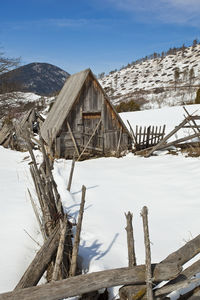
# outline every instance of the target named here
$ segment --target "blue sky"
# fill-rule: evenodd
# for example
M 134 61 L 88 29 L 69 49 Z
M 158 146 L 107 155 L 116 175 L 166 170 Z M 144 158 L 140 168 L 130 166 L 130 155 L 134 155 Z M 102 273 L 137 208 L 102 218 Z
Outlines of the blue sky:
M 23 64 L 34 62 L 46 62 L 57 65 L 70 73 L 74 73 L 89 67 L 97 74 L 101 72 L 108 72 L 114 69 L 154 52 L 161 52 L 175 46 L 188 45 L 196 38 L 200 39 L 200 0 L 0 0 L 1 7 L 0 14 L 0 42 L 1 50 L 9 57 L 21 57 Z

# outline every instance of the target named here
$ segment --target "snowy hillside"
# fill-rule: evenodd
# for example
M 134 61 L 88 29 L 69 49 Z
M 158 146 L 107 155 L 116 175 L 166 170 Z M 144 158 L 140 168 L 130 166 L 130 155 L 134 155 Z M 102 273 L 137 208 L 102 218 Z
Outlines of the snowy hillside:
M 179 105 L 185 103 L 194 101 L 195 97 L 196 91 L 200 84 L 200 45 L 198 44 L 194 47 L 188 47 L 177 52 L 173 55 L 169 55 L 152 59 L 149 59 L 140 63 L 134 64 L 108 75 L 102 78 L 100 82 L 113 101 L 115 103 L 132 99 L 141 104 L 143 109 L 155 107 L 157 108 L 170 105 Z
M 29 110 L 34 107 L 40 112 L 47 110 L 48 111 L 50 103 L 55 100 L 55 97 L 51 97 L 41 96 L 33 93 L 15 92 L 11 92 L 13 93 L 4 94 L 0 94 L 0 128 L 1 126 L 1 122 L 3 119 L 3 117 L 15 118 L 19 118 Z
M 81 196 L 81 185 L 86 185 L 86 201 L 81 238 L 80 255 L 83 260 L 83 272 L 90 272 L 118 267 L 128 266 L 128 256 L 126 242 L 126 233 L 125 229 L 126 223 L 124 213 L 130 210 L 133 214 L 133 222 L 136 248 L 137 264 L 144 263 L 144 248 L 142 222 L 140 215 L 141 208 L 145 205 L 149 208 L 149 218 L 152 255 L 152 262 L 160 262 L 170 253 L 174 251 L 199 234 L 199 217 L 200 205 L 199 198 L 200 190 L 199 179 L 200 169 L 199 158 L 186 158 L 182 155 L 177 156 L 163 155 L 145 158 L 129 154 L 122 158 L 104 158 L 88 160 L 76 163 L 72 185 L 71 192 L 66 191 L 72 161 L 56 160 L 54 164 L 54 176 L 60 192 L 64 208 L 73 219 L 77 218 Z M 36 242 L 41 242 L 41 236 L 38 236 L 38 227 L 26 191 L 27 187 L 32 188 L 28 173 L 28 167 L 27 153 L 14 152 L 0 147 L 0 189 L 2 197 L 0 215 L 0 237 L 1 241 L 0 256 L 1 260 L 0 279 L 0 292 L 13 289 L 31 261 L 38 246 Z M 138 125 L 161 124 L 166 123 L 168 132 L 183 119 L 183 107 L 172 107 L 163 109 L 120 114 L 124 121 L 129 120 L 133 126 Z M 195 110 L 200 109 L 198 105 L 187 107 L 191 113 Z M 119 288 L 115 288 L 113 294 L 117 294 Z M 171 299 L 178 299 L 175 293 Z M 24 230 L 30 233 L 30 237 Z

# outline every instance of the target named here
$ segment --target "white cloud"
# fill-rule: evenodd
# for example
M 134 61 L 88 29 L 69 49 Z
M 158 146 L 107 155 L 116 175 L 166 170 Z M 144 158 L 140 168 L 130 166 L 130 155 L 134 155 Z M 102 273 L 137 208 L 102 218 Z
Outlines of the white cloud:
M 200 12 L 200 0 L 109 0 L 112 5 L 114 5 L 117 9 L 124 10 L 130 12 L 135 12 L 134 17 L 141 20 L 148 22 L 158 20 L 164 23 L 170 23 L 179 24 L 185 25 L 200 26 L 199 16 Z

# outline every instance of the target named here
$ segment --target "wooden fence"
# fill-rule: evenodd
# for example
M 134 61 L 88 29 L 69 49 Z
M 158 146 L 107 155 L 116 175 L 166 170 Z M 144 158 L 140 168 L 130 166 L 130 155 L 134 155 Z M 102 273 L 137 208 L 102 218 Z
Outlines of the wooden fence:
M 140 150 L 148 148 L 156 145 L 157 144 L 164 138 L 166 125 L 162 125 L 164 126 L 147 126 L 149 127 L 136 126 L 135 133 L 134 132 L 135 140 L 135 148 L 137 151 Z

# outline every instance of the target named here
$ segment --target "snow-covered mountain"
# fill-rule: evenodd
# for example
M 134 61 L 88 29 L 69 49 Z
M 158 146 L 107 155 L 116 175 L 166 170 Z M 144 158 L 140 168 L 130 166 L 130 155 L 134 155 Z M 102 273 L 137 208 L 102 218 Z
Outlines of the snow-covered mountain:
M 0 82 L 7 82 L 12 83 L 17 86 L 17 90 L 34 93 L 45 96 L 50 95 L 59 91 L 62 87 L 66 79 L 70 74 L 56 66 L 46 63 L 32 63 L 20 67 L 4 74 L 0 78 Z
M 110 72 L 110 74 L 100 79 L 99 78 L 101 84 L 110 97 L 115 104 L 133 99 L 140 104 L 142 109 L 146 109 L 154 107 L 158 107 L 176 105 L 182 104 L 194 101 L 197 89 L 200 85 L 200 44 L 176 51 L 173 55 L 168 55 L 151 59 L 147 59 L 139 63 L 132 64 L 118 71 Z

